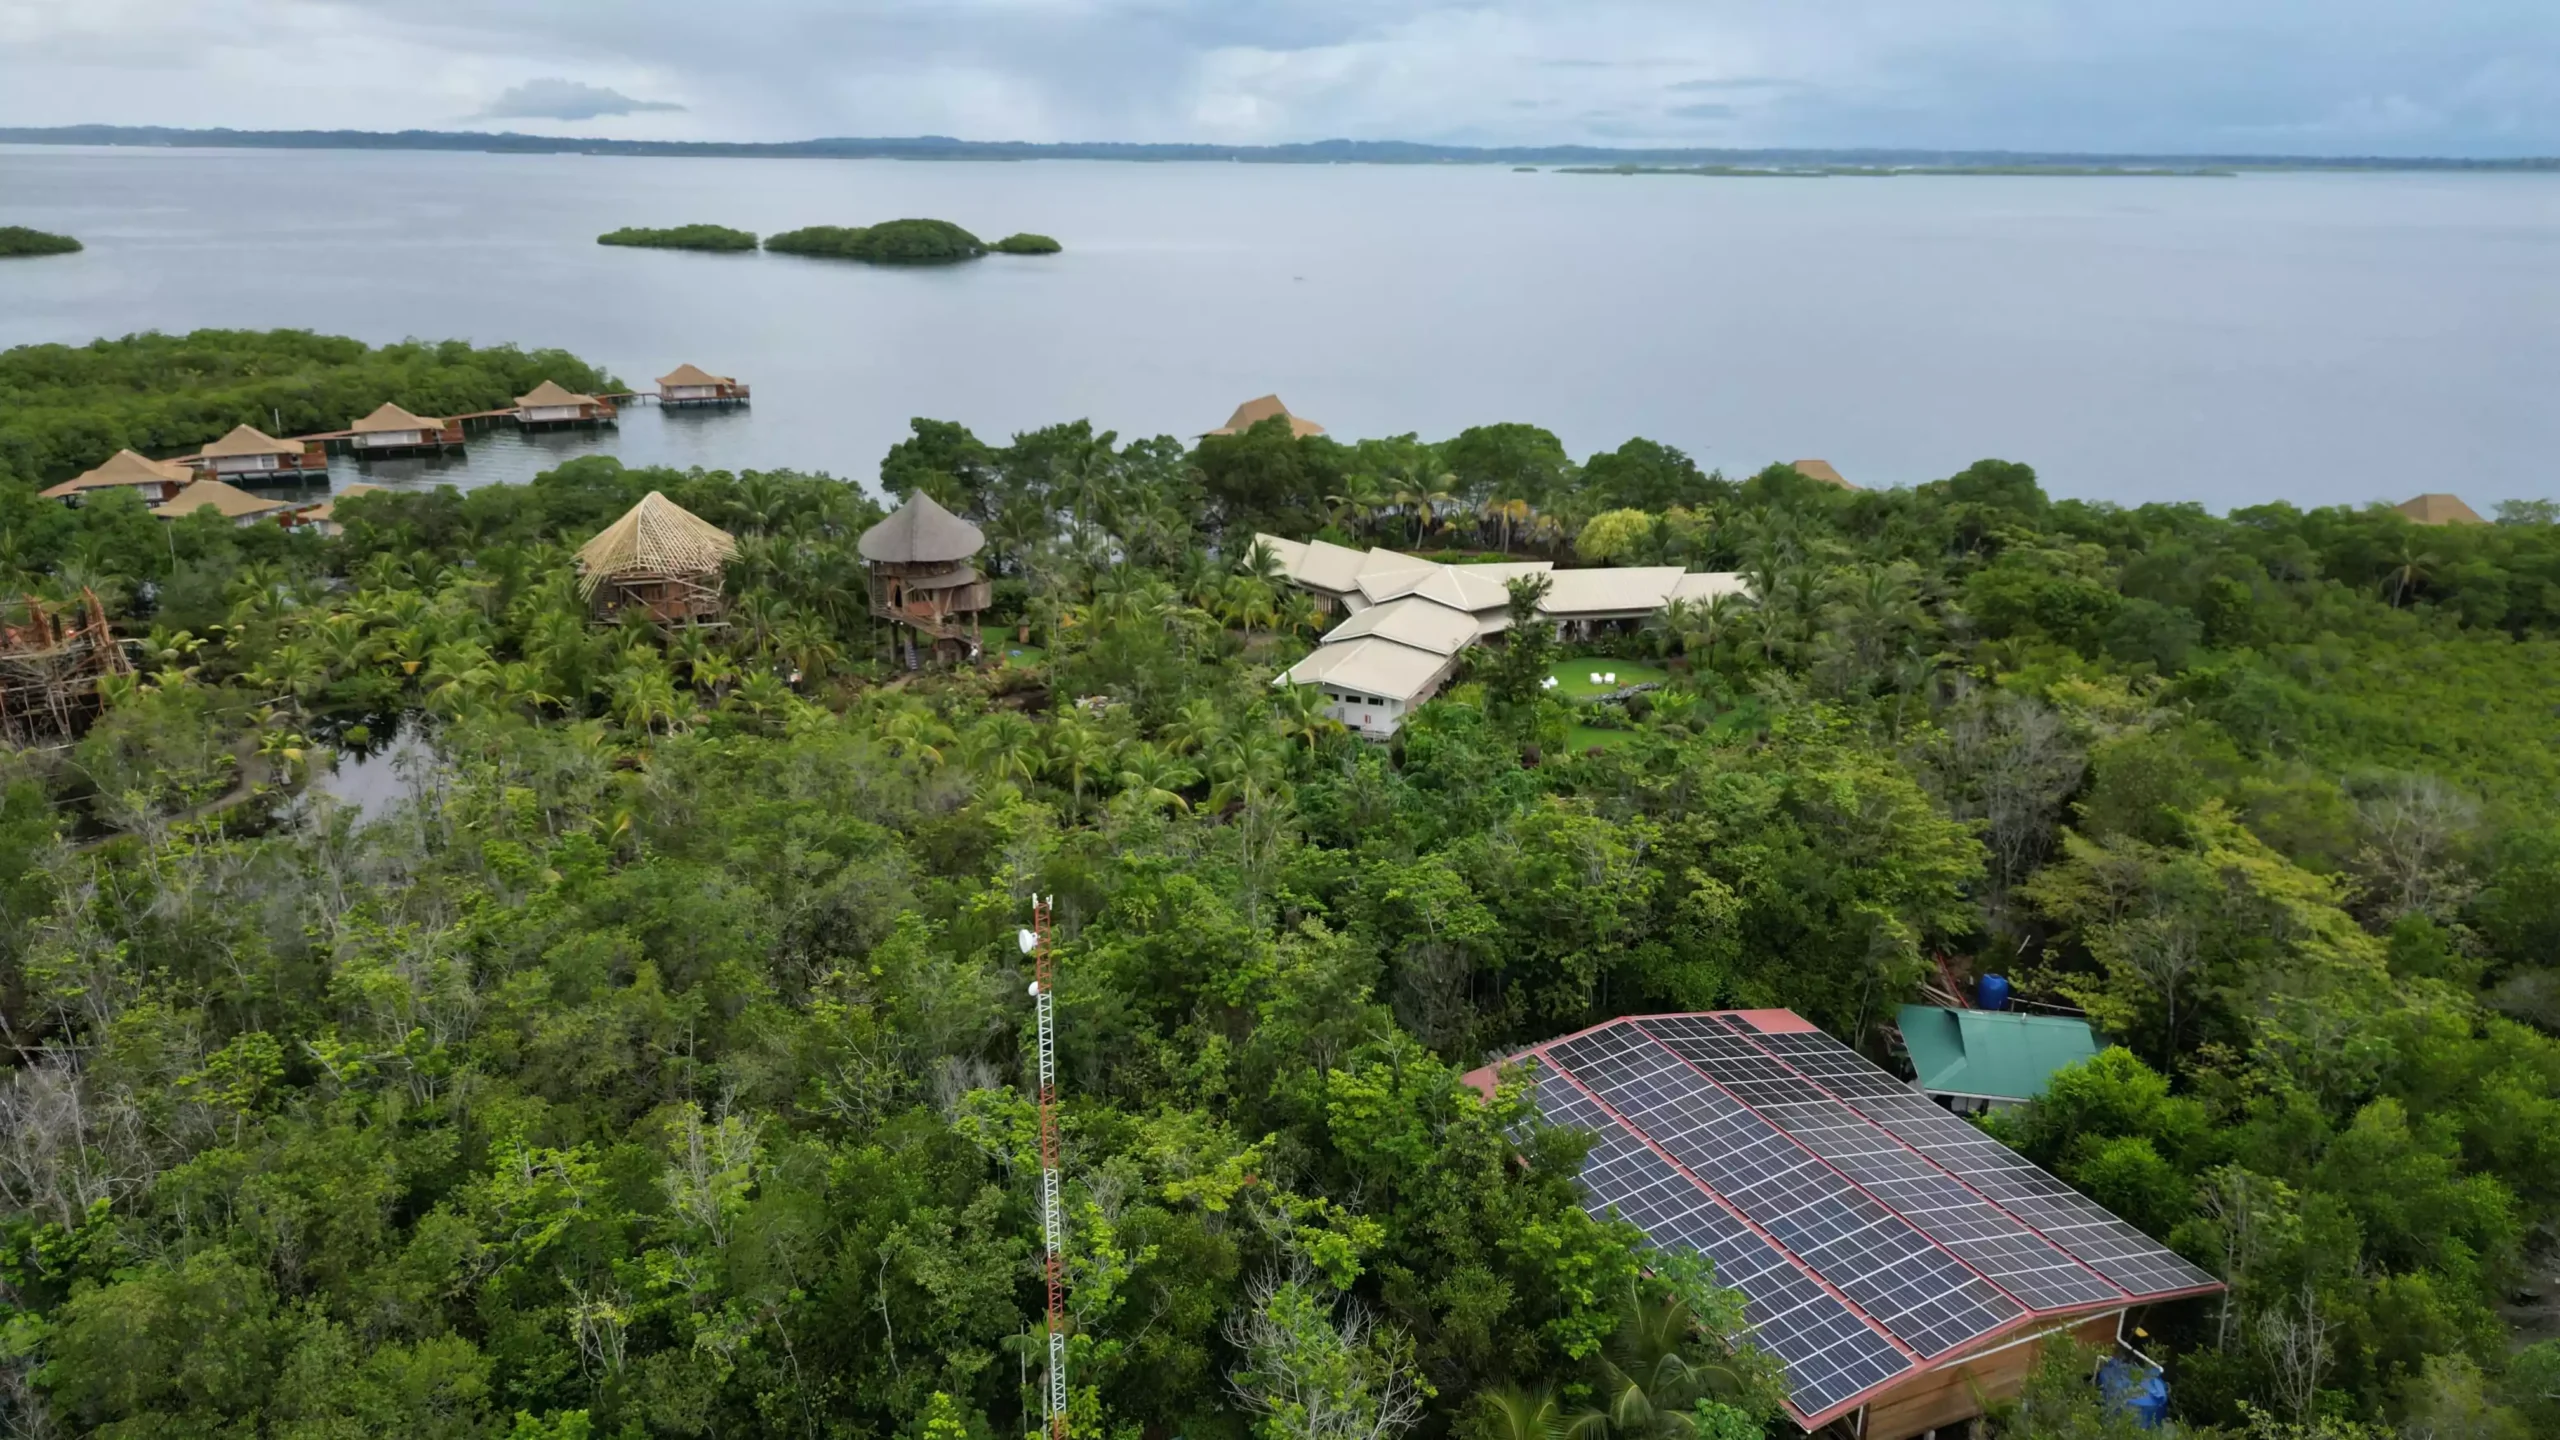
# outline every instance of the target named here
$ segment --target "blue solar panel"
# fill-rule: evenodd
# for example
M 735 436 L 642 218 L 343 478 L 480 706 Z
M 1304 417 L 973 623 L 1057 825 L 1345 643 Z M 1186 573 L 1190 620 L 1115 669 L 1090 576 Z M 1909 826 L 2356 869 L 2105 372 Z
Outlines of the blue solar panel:
M 1791 1400 L 1802 1415 L 1815 1415 L 1909 1368 L 1914 1363 L 1841 1301 L 1580 1091 L 1573 1083 L 1550 1070 L 1538 1080 L 1538 1104 L 1547 1121 L 1592 1131 L 1595 1137 L 1580 1178 L 1594 1210 L 1616 1213 L 1643 1230 L 1653 1245 L 1702 1253 L 1713 1261 L 1718 1282 L 1741 1293 L 1754 1339 L 1784 1366 Z
M 1862 1188 L 2010 1294 L 2034 1309 L 2070 1308 L 2126 1298 L 2117 1287 L 2028 1228 L 1961 1181 L 1794 1070 L 1716 1016 L 1676 1016 L 1643 1021 L 1642 1028 Z
M 1546 1053 L 1683 1167 L 1922 1356 L 1936 1358 L 2024 1316 L 2025 1310 L 1902 1217 L 1847 1182 L 1835 1168 L 1701 1075 L 1665 1046 L 1628 1026 L 1614 1026 L 1555 1045 Z
M 1999 1142 L 1893 1079 L 1847 1046 L 1818 1031 L 1755 1035 L 1754 1042 L 1837 1095 L 1859 1115 L 1917 1151 L 2060 1248 L 2134 1295 L 2154 1295 L 2214 1284 L 2213 1278 Z

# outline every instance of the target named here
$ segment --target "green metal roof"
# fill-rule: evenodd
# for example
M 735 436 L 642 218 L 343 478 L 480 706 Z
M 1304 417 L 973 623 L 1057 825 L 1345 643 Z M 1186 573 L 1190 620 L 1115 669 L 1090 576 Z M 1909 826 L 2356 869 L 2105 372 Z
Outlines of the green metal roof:
M 2095 1057 L 2100 1046 L 2088 1023 L 2078 1019 L 2017 1013 L 1907 1005 L 1900 1007 L 1899 1026 L 1923 1091 L 1989 1099 L 2023 1101 L 2040 1096 L 2054 1071 Z

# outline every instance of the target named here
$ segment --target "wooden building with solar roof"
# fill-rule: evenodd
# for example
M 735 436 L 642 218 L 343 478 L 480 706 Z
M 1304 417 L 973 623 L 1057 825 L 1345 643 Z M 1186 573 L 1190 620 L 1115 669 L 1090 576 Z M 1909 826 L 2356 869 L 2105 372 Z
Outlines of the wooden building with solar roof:
M 1594 1134 L 1581 1177 L 1587 1209 L 1635 1223 L 1653 1245 L 1707 1255 L 1719 1282 L 1740 1292 L 1753 1339 L 1784 1366 L 1791 1417 L 1808 1433 L 1841 1420 L 1862 1440 L 1905 1440 L 1980 1416 L 1985 1402 L 2018 1395 L 2045 1339 L 2067 1335 L 2103 1348 L 2121 1345 L 2130 1311 L 2223 1290 L 2217 1280 L 1788 1010 L 1624 1017 L 1544 1044 L 1466 1077 L 1486 1094 L 1514 1075 L 1531 1086 L 1544 1120 Z

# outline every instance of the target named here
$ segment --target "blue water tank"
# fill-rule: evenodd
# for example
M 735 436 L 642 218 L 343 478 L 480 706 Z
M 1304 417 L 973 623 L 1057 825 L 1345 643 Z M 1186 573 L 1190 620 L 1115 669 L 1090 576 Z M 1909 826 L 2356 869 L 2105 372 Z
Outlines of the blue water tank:
M 2098 1382 L 2109 1408 L 2130 1414 L 2140 1429 L 2158 1429 L 2167 1421 L 2168 1391 L 2160 1370 L 2154 1367 L 2132 1363 L 2120 1356 L 2108 1359 L 2100 1368 Z
M 1977 1001 L 1979 1008 L 1989 1011 L 2001 1011 L 2007 1008 L 2010 996 L 2010 984 L 2004 976 L 1997 974 L 1981 976 L 1977 989 Z

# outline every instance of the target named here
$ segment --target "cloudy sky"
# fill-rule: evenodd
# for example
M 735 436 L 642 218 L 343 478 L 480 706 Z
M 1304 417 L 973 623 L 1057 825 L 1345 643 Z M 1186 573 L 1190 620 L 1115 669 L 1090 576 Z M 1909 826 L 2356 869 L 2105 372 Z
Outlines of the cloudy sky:
M 0 124 L 130 123 L 255 128 L 468 128 L 677 140 L 941 134 L 979 139 L 1292 141 L 1342 136 L 1475 143 L 1770 145 L 2497 155 L 2560 153 L 2560 0 L 1428 0 L 0 0 Z

